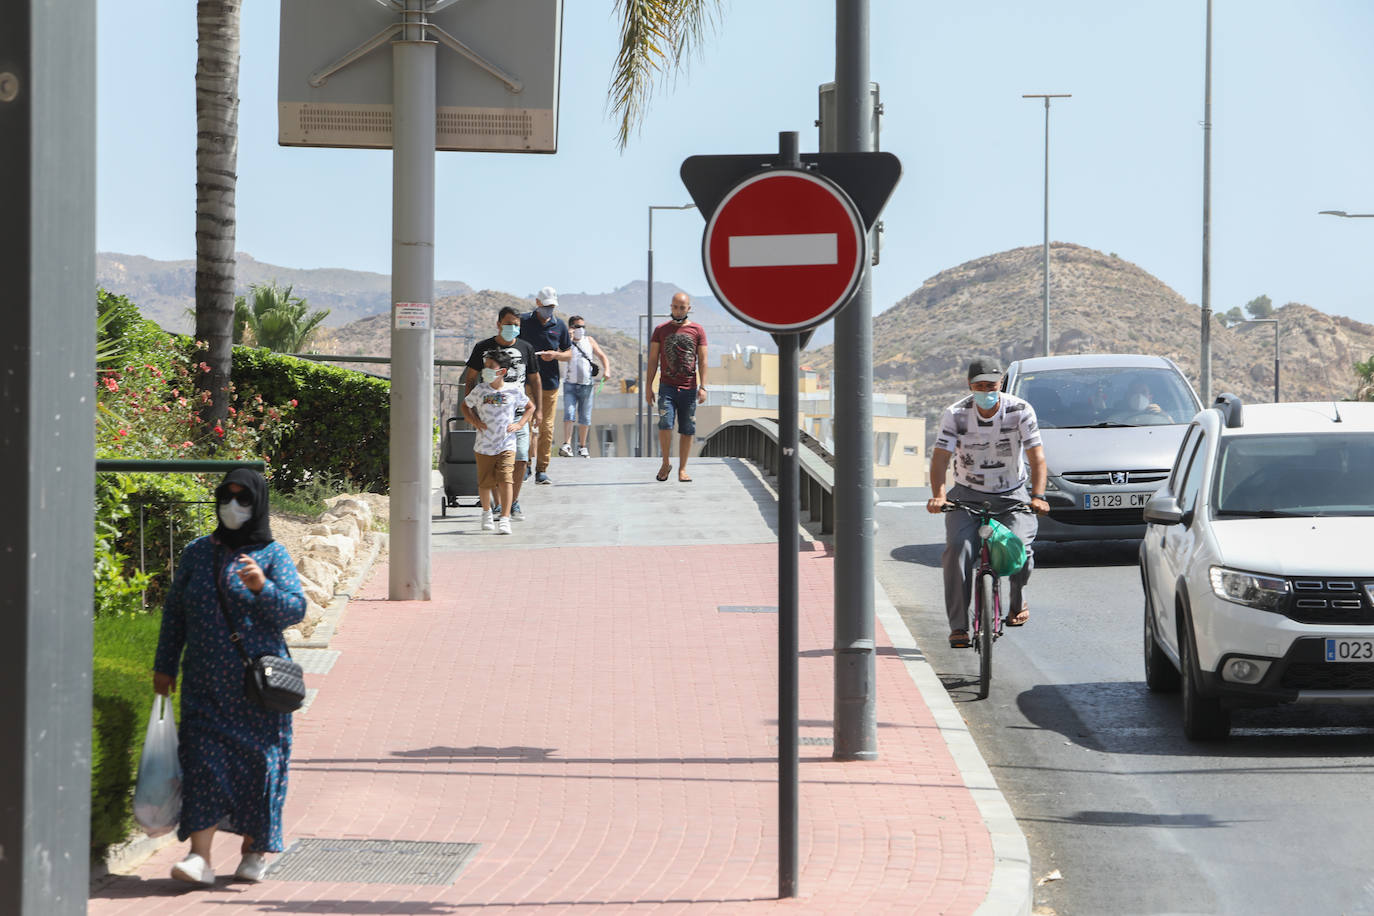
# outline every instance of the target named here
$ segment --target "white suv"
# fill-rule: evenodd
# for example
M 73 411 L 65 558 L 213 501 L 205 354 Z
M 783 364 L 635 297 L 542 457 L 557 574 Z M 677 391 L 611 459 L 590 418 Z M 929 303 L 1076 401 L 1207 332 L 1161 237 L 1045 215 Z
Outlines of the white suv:
M 1374 703 L 1374 403 L 1292 403 L 1243 406 L 1234 395 L 1222 395 L 1190 424 L 1168 480 L 1145 506 L 1146 533 L 1139 552 L 1144 594 L 1144 660 L 1147 686 L 1154 691 L 1183 690 L 1184 733 L 1193 740 L 1220 739 L 1229 735 L 1231 708 L 1289 703 Z

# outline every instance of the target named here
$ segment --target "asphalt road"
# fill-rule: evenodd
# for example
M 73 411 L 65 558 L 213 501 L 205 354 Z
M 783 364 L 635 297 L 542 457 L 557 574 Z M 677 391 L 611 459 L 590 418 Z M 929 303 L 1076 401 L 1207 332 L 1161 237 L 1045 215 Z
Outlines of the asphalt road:
M 1179 696 L 1148 693 L 1142 670 L 1142 601 L 1136 557 L 1139 541 L 1040 546 L 1030 587 L 1031 624 L 1011 631 L 996 646 L 991 696 L 976 700 L 977 659 L 972 651 L 948 649 L 939 566 L 944 521 L 924 511 L 924 497 L 909 503 L 879 503 L 875 561 L 877 576 L 956 702 L 1029 840 L 1034 877 L 1060 876 L 1036 887 L 1037 914 L 1374 914 L 1373 763 L 1374 709 L 1293 708 L 1236 712 L 1232 738 L 1224 744 L 1196 745 L 1183 738 Z

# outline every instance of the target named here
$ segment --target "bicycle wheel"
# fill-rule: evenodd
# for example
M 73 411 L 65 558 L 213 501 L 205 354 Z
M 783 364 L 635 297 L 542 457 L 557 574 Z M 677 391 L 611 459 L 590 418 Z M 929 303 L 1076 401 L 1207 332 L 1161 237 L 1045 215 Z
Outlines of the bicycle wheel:
M 992 654 L 996 622 L 995 593 L 996 584 L 994 576 L 985 573 L 978 576 L 976 588 L 976 603 L 975 612 L 978 616 L 979 624 L 979 631 L 975 647 L 979 656 L 979 685 L 978 698 L 983 699 L 989 695 L 992 672 Z

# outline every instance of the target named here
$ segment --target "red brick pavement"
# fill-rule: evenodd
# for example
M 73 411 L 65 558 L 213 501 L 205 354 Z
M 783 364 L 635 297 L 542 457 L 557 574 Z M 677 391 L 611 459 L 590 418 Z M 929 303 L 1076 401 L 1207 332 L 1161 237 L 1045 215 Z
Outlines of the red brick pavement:
M 752 545 L 434 553 L 432 602 L 385 602 L 387 570 L 377 569 L 330 646 L 343 651 L 330 674 L 306 676 L 321 691 L 308 713 L 298 717 L 285 829 L 288 843 L 299 837 L 393 839 L 480 843 L 480 848 L 450 887 L 324 882 L 218 883 L 213 890 L 186 889 L 166 877 L 186 846 L 165 848 L 130 876 L 110 879 L 92 894 L 92 916 L 215 913 L 450 914 L 481 906 L 494 912 L 745 913 L 777 909 L 806 913 L 972 913 L 987 895 L 994 858 L 989 834 L 922 697 L 880 629 L 877 669 L 879 761 L 834 763 L 827 747 L 802 746 L 799 899 L 777 901 L 776 614 L 718 612 L 718 605 L 776 605 L 776 545 Z M 816 549 L 800 555 L 800 715 L 803 736 L 830 736 L 833 558 Z M 214 848 L 220 872 L 232 873 L 237 838 L 225 835 Z M 532 572 L 549 586 L 540 598 L 528 585 Z

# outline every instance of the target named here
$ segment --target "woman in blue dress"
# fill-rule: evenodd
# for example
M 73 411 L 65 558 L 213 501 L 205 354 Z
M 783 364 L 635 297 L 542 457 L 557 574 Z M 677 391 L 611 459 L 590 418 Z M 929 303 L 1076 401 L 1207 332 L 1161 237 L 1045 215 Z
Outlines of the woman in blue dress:
M 191 841 L 190 854 L 171 869 L 173 879 L 212 886 L 211 843 L 217 827 L 242 835 L 242 858 L 234 877 L 259 882 L 266 869 L 266 853 L 282 851 L 281 819 L 292 740 L 292 715 L 267 711 L 245 697 L 243 660 L 231 641 L 226 611 L 250 656 L 287 654 L 282 630 L 304 618 L 305 600 L 294 565 L 285 547 L 274 541 L 270 532 L 267 483 L 256 471 L 237 469 L 228 473 L 215 492 L 219 523 L 213 533 L 194 540 L 185 548 L 165 601 L 153 677 L 154 691 L 165 696 L 174 690 L 180 661 L 183 689 L 178 753 L 183 772 L 183 798 L 178 838 Z

